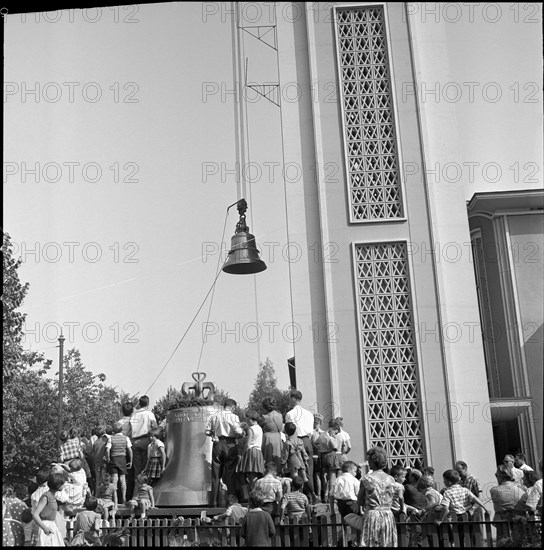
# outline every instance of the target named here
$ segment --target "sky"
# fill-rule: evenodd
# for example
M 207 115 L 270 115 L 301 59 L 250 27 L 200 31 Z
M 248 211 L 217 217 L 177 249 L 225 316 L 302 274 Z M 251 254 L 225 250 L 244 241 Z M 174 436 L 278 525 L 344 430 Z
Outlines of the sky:
M 214 290 L 196 316 L 216 276 L 219 252 L 228 250 L 237 219 L 234 207 L 226 219 L 226 208 L 239 198 L 234 170 L 236 161 L 231 22 L 228 3 L 195 2 L 126 6 L 8 16 L 5 21 L 4 145 L 4 226 L 23 261 L 19 276 L 31 286 L 22 310 L 27 313 L 25 345 L 57 361 L 56 341 L 61 327 L 66 338 L 65 349 L 77 347 L 90 371 L 107 374 L 106 382 L 130 393 L 148 394 L 153 404 L 171 386 L 179 388 L 198 368 L 243 405 L 252 389 L 259 363 L 269 357 L 275 366 L 280 388 L 288 387 L 287 359 L 295 354 L 297 330 L 307 336 L 310 327 L 293 327 L 290 305 L 291 288 L 288 275 L 289 262 L 310 251 L 285 249 L 287 242 L 279 108 L 271 102 L 250 96 L 247 106 L 248 163 L 248 221 L 269 269 L 257 275 L 237 276 L 220 273 Z M 536 87 L 541 80 L 540 25 L 526 3 L 516 11 L 503 4 L 503 17 L 491 24 L 492 12 L 478 12 L 446 26 L 450 69 L 463 92 L 456 104 L 460 136 L 459 161 L 479 162 L 473 181 L 464 180 L 467 201 L 474 192 L 542 186 L 541 103 Z M 247 35 L 243 40 L 249 80 L 273 82 L 277 77 L 274 57 L 266 46 Z M 498 83 L 503 95 L 498 102 L 477 94 L 471 102 L 464 82 Z M 435 23 L 419 3 L 419 29 Z M 501 165 L 501 178 L 482 168 L 492 161 Z M 488 84 L 486 93 L 497 89 Z

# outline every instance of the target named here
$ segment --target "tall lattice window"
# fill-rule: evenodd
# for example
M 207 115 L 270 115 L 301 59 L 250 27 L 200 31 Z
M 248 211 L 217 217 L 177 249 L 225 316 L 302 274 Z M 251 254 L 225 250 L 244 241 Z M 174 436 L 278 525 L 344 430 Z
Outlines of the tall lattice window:
M 388 50 L 383 6 L 343 8 L 337 10 L 337 43 L 346 155 L 346 168 L 349 182 L 351 222 L 360 222 L 400 218 L 404 217 L 400 178 Z
M 358 301 L 358 315 L 369 444 L 382 446 L 386 449 L 392 463 L 400 462 L 413 466 L 423 459 L 423 431 L 415 343 L 414 327 L 410 294 L 406 248 L 405 243 L 387 243 L 383 244 L 360 244 L 355 247 L 356 280 Z

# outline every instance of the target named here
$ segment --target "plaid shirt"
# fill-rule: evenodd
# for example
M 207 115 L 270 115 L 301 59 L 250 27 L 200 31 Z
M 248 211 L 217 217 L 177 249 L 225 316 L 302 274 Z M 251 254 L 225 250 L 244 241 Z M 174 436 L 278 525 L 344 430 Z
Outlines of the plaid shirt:
M 459 485 L 466 488 L 472 492 L 475 496 L 479 497 L 481 491 L 478 480 L 476 480 L 473 476 L 469 475 L 467 475 L 467 477 L 459 482 Z
M 281 481 L 270 474 L 266 474 L 263 478 L 259 479 L 255 482 L 255 488 L 261 489 L 263 492 L 263 502 L 272 502 L 279 501 L 282 497 L 283 492 L 282 489 L 282 485 Z
M 78 439 L 74 438 L 72 439 L 68 439 L 60 448 L 60 462 L 66 462 L 75 458 L 80 458 L 81 454 L 81 446 Z
M 464 513 L 470 510 L 475 499 L 475 495 L 468 489 L 458 484 L 455 484 L 446 489 L 443 495 L 442 505 L 459 515 Z

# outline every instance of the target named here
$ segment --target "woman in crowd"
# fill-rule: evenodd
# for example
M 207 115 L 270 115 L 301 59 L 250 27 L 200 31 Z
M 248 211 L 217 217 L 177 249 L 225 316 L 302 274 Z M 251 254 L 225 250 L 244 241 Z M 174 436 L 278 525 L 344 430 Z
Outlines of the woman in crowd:
M 513 516 L 521 513 L 524 508 L 527 497 L 526 491 L 516 483 L 511 469 L 503 464 L 499 465 L 495 475 L 499 486 L 491 488 L 490 493 L 495 512 L 494 521 L 500 521 L 511 520 Z M 509 536 L 507 524 L 497 523 L 497 540 Z
M 371 471 L 362 478 L 358 497 L 358 504 L 362 513 L 362 546 L 387 547 L 397 547 L 397 529 L 391 507 L 396 489 L 395 480 L 383 471 L 387 466 L 387 457 L 384 449 L 380 447 L 373 447 L 368 450 L 366 455 L 369 467 Z M 346 523 L 357 528 L 361 526 L 360 518 L 354 514 L 348 514 L 345 519 Z
M 276 400 L 272 397 L 268 397 L 263 400 L 262 405 L 266 412 L 261 418 L 260 423 L 263 433 L 262 451 L 264 463 L 275 462 L 277 466 L 277 472 L 281 471 L 282 443 L 281 433 L 283 429 L 283 419 L 281 413 L 277 411 L 277 405 Z
M 2 517 L 3 521 L 2 538 L 2 546 L 23 546 L 25 541 L 24 530 L 22 519 L 23 514 L 28 508 L 25 503 L 15 496 L 12 486 L 7 485 L 3 485 L 2 492 Z

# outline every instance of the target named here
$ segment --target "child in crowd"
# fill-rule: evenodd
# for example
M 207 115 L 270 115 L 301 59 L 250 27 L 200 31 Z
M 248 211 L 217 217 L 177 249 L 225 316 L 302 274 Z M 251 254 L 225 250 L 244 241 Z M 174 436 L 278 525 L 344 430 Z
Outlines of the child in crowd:
M 40 498 L 36 508 L 33 513 L 33 518 L 39 529 L 38 535 L 37 546 L 65 546 L 64 539 L 61 534 L 57 525 L 57 521 L 58 505 L 56 497 L 56 493 L 62 490 L 65 483 L 65 478 L 63 474 L 56 473 L 50 475 L 47 481 L 48 489 Z
M 471 510 L 474 504 L 482 508 L 484 513 L 488 511 L 485 506 L 478 497 L 477 497 L 469 490 L 459 484 L 460 477 L 457 471 L 449 469 L 443 473 L 443 480 L 446 487 L 441 504 L 443 509 L 436 519 L 436 523 L 439 524 L 446 518 L 450 510 L 459 515 L 463 514 Z
M 330 420 L 328 431 L 322 436 L 323 448 L 321 457 L 323 474 L 325 481 L 325 491 L 324 500 L 328 501 L 330 493 L 335 483 L 336 479 L 340 474 L 343 461 L 341 451 L 339 450 L 337 436 L 339 432 L 340 428 L 338 424 L 335 420 Z M 323 449 L 329 448 L 326 452 Z
M 166 460 L 165 447 L 164 442 L 159 439 L 160 431 L 159 429 L 153 429 L 150 433 L 150 441 L 147 452 L 147 464 L 143 473 L 145 473 L 149 480 L 149 485 L 154 485 L 161 477 L 165 467 Z
M 397 464 L 391 468 L 390 475 L 395 479 L 395 491 L 392 503 L 391 508 L 396 520 L 401 513 L 405 514 L 404 493 L 404 483 L 406 479 L 407 470 L 401 465 Z
M 325 464 L 325 463 L 329 464 L 331 461 L 325 457 L 332 456 L 332 461 L 336 465 L 336 453 L 337 449 L 336 434 L 331 434 L 330 429 L 328 431 L 319 430 L 321 431 L 313 437 L 312 442 L 313 449 L 319 456 L 318 462 L 319 466 L 320 486 L 321 489 L 318 493 L 316 487 L 316 492 L 320 498 L 326 501 L 328 500 L 329 490 L 329 478 L 328 474 L 329 468 Z
M 118 505 L 116 486 L 113 484 L 111 475 L 107 472 L 105 472 L 102 477 L 102 481 L 98 488 L 96 496 L 99 504 L 102 508 L 103 518 L 107 522 L 109 518 L 109 510 L 111 510 L 112 519 L 115 519 Z
M 343 520 L 348 513 L 358 513 L 357 498 L 361 482 L 355 477 L 357 470 L 357 464 L 352 461 L 347 461 L 342 464 L 342 475 L 339 476 L 331 491 L 331 496 L 336 499 L 337 508 Z
M 418 491 L 425 495 L 427 503 L 422 520 L 430 522 L 435 520 L 437 516 L 436 515 L 440 510 L 441 503 L 443 498 L 441 494 L 434 488 L 434 480 L 429 476 L 423 475 L 418 482 L 416 486 Z
M 282 483 L 277 476 L 277 464 L 271 461 L 266 463 L 265 468 L 265 474 L 263 478 L 256 480 L 254 486 L 255 490 L 259 490 L 262 491 L 263 497 L 261 508 L 272 515 L 273 519 L 278 513 L 280 504 L 283 494 Z
M 97 495 L 99 487 L 102 481 L 102 477 L 106 470 L 107 459 L 106 448 L 108 441 L 105 430 L 105 425 L 96 426 L 95 432 L 97 437 L 93 444 L 93 460 L 95 467 L 95 495 Z
M 69 432 L 69 438 L 77 442 L 81 451 L 79 458 L 82 463 L 82 467 L 86 475 L 86 479 L 91 477 L 91 472 L 86 456 L 87 447 L 85 439 L 81 435 L 81 430 L 76 427 L 72 427 Z
M 322 428 L 322 424 L 324 419 L 323 415 L 316 413 L 314 415 L 314 428 L 311 437 L 313 452 L 314 470 L 313 468 L 314 480 L 313 478 L 315 493 L 321 498 L 322 496 L 322 468 L 320 452 L 316 446 L 316 443 L 320 436 L 324 431 Z
M 257 546 L 271 546 L 272 538 L 275 534 L 275 528 L 273 520 L 269 513 L 261 509 L 262 498 L 263 496 L 261 492 L 257 490 L 252 490 L 249 496 L 249 509 L 242 521 L 241 532 L 241 536 L 244 537 L 246 546 L 250 547 Z
M 68 502 L 74 507 L 82 507 L 85 501 L 86 496 L 89 491 L 87 481 L 87 477 L 81 459 L 73 459 L 66 465 L 64 465 L 68 473 L 65 488 L 68 492 L 69 498 Z
M 262 429 L 258 424 L 259 414 L 253 410 L 249 410 L 246 414 L 248 428 L 247 429 L 247 437 L 244 451 L 237 466 L 236 471 L 244 475 L 247 485 L 252 489 L 257 478 L 262 477 L 264 470 L 264 462 L 262 452 L 262 447 L 263 433 Z
M 423 468 L 422 472 L 423 476 L 430 478 L 431 478 L 432 482 L 432 487 L 437 490 L 437 486 L 434 477 L 435 470 L 432 466 L 428 466 L 428 467 Z
M 133 519 L 135 515 L 135 508 L 138 507 L 141 509 L 141 519 L 146 519 L 147 510 L 151 508 L 155 508 L 155 504 L 153 490 L 149 483 L 148 477 L 144 473 L 137 475 L 134 491 L 134 498 L 128 501 L 128 504 L 131 510 L 130 518 Z
M 309 502 L 307 496 L 303 494 L 301 490 L 304 484 L 304 480 L 300 476 L 295 476 L 292 481 L 291 491 L 282 497 L 280 520 L 282 523 L 286 514 L 290 518 L 296 517 L 301 518 L 305 513 L 309 520 L 311 516 Z
M 61 431 L 59 436 L 60 444 L 59 454 L 61 463 L 66 463 L 75 458 L 80 458 L 83 454 L 77 434 L 77 430 L 72 429 L 70 433 L 65 430 Z
M 216 521 L 221 521 L 228 518 L 232 518 L 237 523 L 244 518 L 248 511 L 248 508 L 243 506 L 238 503 L 236 496 L 232 495 L 228 495 L 228 506 L 225 512 L 221 514 L 215 516 L 212 518 Z
M 336 417 L 334 420 L 335 425 L 338 427 L 338 432 L 336 436 L 337 449 L 341 454 L 343 458 L 342 462 L 346 460 L 346 455 L 350 452 L 351 448 L 351 444 L 350 435 L 343 429 L 344 425 L 344 421 L 343 417 Z
M 106 445 L 106 455 L 112 477 L 112 482 L 117 490 L 118 484 L 120 484 L 121 490 L 121 496 L 120 503 L 124 504 L 126 500 L 126 493 L 127 487 L 126 480 L 127 470 L 132 467 L 132 445 L 129 437 L 123 435 L 122 430 L 123 426 L 121 422 L 116 422 L 113 427 L 113 435 Z
M 29 508 L 24 510 L 21 516 L 21 522 L 23 523 L 24 539 L 24 546 L 32 546 L 32 534 L 34 526 L 34 522 L 32 512 Z
M 282 456 L 282 464 L 284 467 L 284 472 L 287 471 L 291 474 L 291 478 L 298 476 L 302 478 L 305 483 L 308 479 L 307 474 L 307 467 L 309 458 L 302 441 L 295 435 L 296 431 L 296 425 L 290 421 L 284 424 L 284 429 L 286 436 L 286 441 L 283 447 Z
M 81 511 L 76 515 L 76 519 L 74 525 L 74 530 L 75 536 L 71 544 L 73 546 L 80 545 L 84 545 L 84 541 L 85 533 L 92 532 L 98 534 L 100 527 L 100 521 L 101 517 L 99 513 L 97 513 L 98 501 L 95 497 L 88 496 L 85 502 L 85 510 Z

